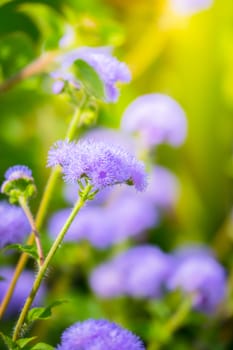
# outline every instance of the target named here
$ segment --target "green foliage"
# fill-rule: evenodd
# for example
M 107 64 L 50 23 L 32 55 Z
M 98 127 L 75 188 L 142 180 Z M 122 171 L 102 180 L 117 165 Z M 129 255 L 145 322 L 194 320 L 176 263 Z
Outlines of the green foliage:
M 26 178 L 15 179 L 17 180 L 11 180 L 5 181 L 1 189 L 2 193 L 6 194 L 9 198 L 10 203 L 15 204 L 15 203 L 19 203 L 20 199 L 20 198 L 24 198 L 26 201 L 36 194 L 36 187 L 33 179 L 28 177 L 29 178 L 24 177 Z
M 59 300 L 55 301 L 48 306 L 46 307 L 35 307 L 31 309 L 28 313 L 26 320 L 26 323 L 30 325 L 34 322 L 38 320 L 45 319 L 47 319 L 51 317 L 53 308 L 67 302 L 66 300 Z
M 104 85 L 98 74 L 96 72 L 88 63 L 81 59 L 79 59 L 74 62 L 75 70 L 77 76 L 82 84 L 83 84 L 84 88 L 89 96 L 93 96 L 98 99 L 103 100 L 105 96 L 104 87 Z
M 8 250 L 15 249 L 21 251 L 19 252 L 24 252 L 28 254 L 33 258 L 36 260 L 38 259 L 38 256 L 36 247 L 34 245 L 30 245 L 24 244 L 26 245 L 18 244 L 11 244 L 9 245 L 8 245 L 3 249 Z

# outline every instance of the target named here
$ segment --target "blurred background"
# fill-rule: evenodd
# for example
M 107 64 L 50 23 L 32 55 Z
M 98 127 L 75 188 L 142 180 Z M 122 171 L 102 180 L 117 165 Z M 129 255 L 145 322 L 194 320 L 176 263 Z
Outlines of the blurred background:
M 26 164 L 32 169 L 38 188 L 38 194 L 32 204 L 32 210 L 36 212 L 49 172 L 46 166 L 47 151 L 53 142 L 64 137 L 64 133 L 73 110 L 66 96 L 52 94 L 52 83 L 48 73 L 52 70 L 54 57 L 65 48 L 83 46 L 111 46 L 119 59 L 127 63 L 132 73 L 132 83 L 122 86 L 120 100 L 114 104 L 100 104 L 97 125 L 118 129 L 124 111 L 128 104 L 138 96 L 149 93 L 164 93 L 174 98 L 184 109 L 188 122 L 188 136 L 183 146 L 178 148 L 162 145 L 157 148 L 156 157 L 158 163 L 170 169 L 180 181 L 180 196 L 172 212 L 164 216 L 159 225 L 150 235 L 150 241 L 168 252 L 182 244 L 199 243 L 208 244 L 231 276 L 233 259 L 233 121 L 233 0 L 213 0 L 212 4 L 196 11 L 180 11 L 170 0 L 66 0 L 0 0 L 0 176 L 2 181 L 5 169 L 15 164 Z M 54 323 L 50 322 L 48 328 L 53 331 L 48 335 L 44 326 L 40 325 L 40 333 L 55 343 L 62 329 L 75 319 L 74 312 L 78 313 L 78 319 L 117 313 L 113 305 L 101 305 L 86 292 L 87 288 L 81 275 L 82 287 L 77 297 L 77 310 L 68 305 L 62 306 Z M 221 336 L 219 342 L 212 341 L 213 334 L 196 349 L 233 349 L 232 331 L 233 324 L 232 315 L 233 303 L 229 301 L 227 316 L 211 329 L 218 329 Z M 196 326 L 199 333 L 204 332 L 197 327 L 198 319 L 192 328 L 187 328 L 185 337 L 163 349 L 188 349 Z M 140 335 L 145 337 L 144 331 L 140 330 L 140 324 L 146 325 L 146 311 L 142 323 L 131 321 L 137 319 L 141 320 L 132 301 L 127 323 Z M 54 195 L 48 216 L 56 209 L 65 207 L 60 186 Z M 54 275 L 48 283 L 54 284 L 60 270 L 66 269 L 55 259 Z M 101 262 L 107 253 L 93 252 L 92 259 Z M 33 62 L 32 70 L 28 70 L 25 78 L 16 74 Z M 52 289 L 61 289 L 60 295 L 67 281 L 65 277 L 62 283 Z M 89 259 L 80 250 L 80 259 Z M 126 301 L 121 301 L 121 310 L 125 310 Z M 63 318 L 63 322 L 59 323 L 58 317 Z M 84 127 L 79 133 L 86 132 Z M 16 257 L 8 258 L 17 261 Z

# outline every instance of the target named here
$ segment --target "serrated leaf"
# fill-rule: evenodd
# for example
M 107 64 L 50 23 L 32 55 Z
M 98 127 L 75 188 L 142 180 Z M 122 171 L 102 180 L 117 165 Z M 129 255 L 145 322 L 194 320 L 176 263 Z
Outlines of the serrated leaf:
M 36 345 L 31 348 L 31 350 L 54 350 L 54 346 L 53 348 L 52 346 L 45 343 L 40 342 L 42 343 L 37 343 Z
M 26 338 L 22 338 L 16 341 L 17 345 L 19 345 L 20 349 L 22 349 L 29 343 L 36 338 L 37 338 L 35 335 L 34 337 Z
M 1 332 L 0 331 L 0 335 L 3 340 L 3 341 L 9 350 L 20 350 L 20 348 L 12 339 Z
M 82 83 L 88 94 L 97 98 L 103 100 L 105 96 L 104 84 L 95 70 L 85 61 L 81 59 L 79 59 L 74 62 L 74 65 L 76 74 L 80 81 Z
M 33 258 L 37 260 L 38 258 L 38 256 L 36 248 L 34 245 L 30 245 L 14 244 L 9 244 L 11 245 L 7 245 L 4 249 L 6 250 L 11 249 L 16 249 L 26 253 L 33 257 Z
M 52 314 L 52 310 L 54 307 L 64 303 L 68 301 L 65 300 L 60 300 L 53 302 L 53 303 L 46 307 L 36 307 L 31 309 L 28 313 L 26 322 L 29 323 L 31 323 L 37 320 L 41 319 L 45 319 L 49 318 Z

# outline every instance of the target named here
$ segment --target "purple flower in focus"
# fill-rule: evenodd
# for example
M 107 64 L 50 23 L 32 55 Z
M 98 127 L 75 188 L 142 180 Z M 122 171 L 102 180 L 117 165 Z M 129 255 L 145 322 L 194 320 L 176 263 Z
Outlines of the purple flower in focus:
M 170 257 L 159 249 L 153 246 L 146 245 L 132 248 L 125 252 L 119 255 L 109 262 L 99 266 L 93 270 L 89 281 L 91 287 L 95 293 L 104 298 L 109 298 L 124 295 L 140 298 L 148 298 L 161 297 L 163 292 L 163 288 L 167 279 L 171 272 L 172 266 L 172 262 Z
M 186 293 L 191 294 L 193 299 L 193 307 L 198 310 L 207 313 L 213 312 L 221 301 L 223 300 L 226 294 L 226 276 L 224 268 L 208 253 L 206 254 L 202 251 L 191 251 L 190 256 L 183 254 L 182 258 L 178 255 L 177 265 L 168 281 L 167 286 L 169 290 L 179 289 Z
M 129 70 L 126 64 L 118 61 L 115 57 L 112 56 L 108 49 L 104 48 L 98 48 L 84 47 L 82 48 L 76 49 L 65 54 L 59 58 L 61 68 L 51 74 L 55 79 L 59 79 L 62 81 L 67 81 L 74 85 L 79 85 L 78 81 L 70 70 L 71 66 L 76 60 L 81 59 L 87 62 L 97 73 L 104 84 L 105 90 L 105 100 L 108 102 L 116 102 L 119 96 L 119 92 L 116 86 L 118 82 L 128 83 L 131 79 L 131 75 Z
M 209 8 L 213 5 L 213 0 L 170 0 L 171 6 L 174 12 L 181 15 L 190 15 L 200 11 L 205 10 Z
M 64 178 L 66 182 L 74 183 L 80 180 L 84 177 L 88 178 L 95 190 L 98 190 L 112 185 L 126 183 L 130 185 L 134 185 L 137 190 L 141 191 L 145 189 L 146 185 L 146 176 L 143 164 L 127 152 L 119 147 L 118 148 L 102 142 L 93 142 L 90 140 L 83 140 L 81 141 L 69 143 L 68 141 L 58 141 L 49 152 L 48 161 L 48 166 L 61 165 L 64 174 Z
M 61 345 L 57 346 L 56 350 L 76 350 L 80 349 L 85 350 L 146 350 L 139 338 L 135 335 L 129 331 L 112 322 L 104 320 L 96 320 L 90 319 L 83 322 L 78 322 L 73 325 L 64 331 L 62 335 Z
M 129 132 L 137 133 L 141 138 L 146 147 L 152 147 L 162 143 L 167 143 L 177 147 L 182 144 L 186 136 L 187 126 L 185 114 L 182 108 L 175 100 L 168 96 L 156 93 L 158 94 L 150 94 L 139 97 L 131 103 L 124 113 L 122 120 L 122 129 Z
M 33 272 L 31 271 L 24 270 L 21 274 L 18 281 L 12 297 L 10 302 L 6 311 L 6 318 L 19 313 L 25 301 L 28 296 L 34 281 L 35 277 Z M 1 303 L 8 288 L 14 273 L 14 268 L 10 267 L 0 267 L 0 275 L 3 279 L 0 280 L 0 303 Z M 33 306 L 39 306 L 42 302 L 45 295 L 46 290 L 44 285 L 42 284 L 36 296 L 34 301 Z
M 19 207 L 11 205 L 4 201 L 0 201 L 0 248 L 12 243 L 22 243 L 24 239 L 31 231 L 31 229 L 27 219 L 22 209 Z

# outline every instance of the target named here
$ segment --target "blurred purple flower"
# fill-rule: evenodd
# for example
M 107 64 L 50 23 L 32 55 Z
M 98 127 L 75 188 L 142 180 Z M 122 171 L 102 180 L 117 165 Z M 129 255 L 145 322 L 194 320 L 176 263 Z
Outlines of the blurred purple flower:
M 177 258 L 176 267 L 167 284 L 169 290 L 179 289 L 186 293 L 191 294 L 193 299 L 193 307 L 196 309 L 205 313 L 210 313 L 214 311 L 218 305 L 224 298 L 226 294 L 226 276 L 224 268 L 207 252 L 206 255 L 203 249 L 201 252 L 200 250 L 191 250 L 190 256 L 185 256 L 184 251 L 182 255 Z
M 185 139 L 187 130 L 187 126 L 185 114 L 182 108 L 175 100 L 168 96 L 162 94 L 154 93 L 155 94 L 150 94 L 139 97 L 129 105 L 123 115 L 122 122 L 122 129 L 126 131 L 136 133 L 141 137 L 143 142 L 146 147 L 152 147 L 162 143 L 167 143 L 176 146 L 181 145 Z
M 24 270 L 21 274 L 18 281 L 11 300 L 6 311 L 6 317 L 11 317 L 11 316 L 19 313 L 25 301 L 29 294 L 33 284 L 35 277 L 33 272 L 31 271 Z M 8 288 L 14 273 L 14 268 L 10 267 L 0 267 L 0 276 L 4 278 L 0 280 L 0 304 Z M 42 284 L 36 296 L 34 301 L 33 306 L 39 306 L 42 302 L 45 295 L 46 290 L 44 285 Z
M 125 197 L 108 206 L 102 206 L 93 205 L 87 206 L 80 211 L 79 215 L 75 218 L 67 232 L 65 237 L 65 241 L 76 242 L 82 240 L 86 240 L 90 242 L 90 244 L 99 249 L 104 249 L 112 245 L 123 241 L 130 237 L 134 237 L 142 233 L 156 224 L 158 220 L 158 216 L 157 212 L 153 207 L 150 202 L 137 199 L 137 193 L 134 193 L 134 196 L 129 197 Z M 49 221 L 48 230 L 49 234 L 54 238 L 56 237 L 70 214 L 70 209 L 64 209 L 54 214 Z
M 168 209 L 172 207 L 176 202 L 178 198 L 179 194 L 179 184 L 178 180 L 174 174 L 173 174 L 167 169 L 161 166 L 155 166 L 151 171 L 148 177 L 148 186 L 145 192 L 145 194 L 151 201 L 155 206 L 161 209 Z
M 122 253 L 110 261 L 94 269 L 90 277 L 89 283 L 95 293 L 104 298 L 109 298 L 123 295 L 127 295 L 138 298 L 148 298 L 161 297 L 163 293 L 163 288 L 167 279 L 171 272 L 172 266 L 172 259 L 158 248 L 150 245 L 145 245 L 132 248 L 127 251 Z
M 31 168 L 30 170 L 27 166 L 21 165 L 16 165 L 9 168 L 8 169 L 5 174 L 5 179 L 9 181 L 18 179 L 23 178 L 28 178 L 32 179 L 32 173 Z
M 139 338 L 135 335 L 129 331 L 112 322 L 105 320 L 96 320 L 90 319 L 83 322 L 78 322 L 67 329 L 63 332 L 62 337 L 61 344 L 55 350 L 75 350 L 79 349 L 86 350 L 146 350 Z
M 136 144 L 134 139 L 130 137 L 127 133 L 114 129 L 96 127 L 98 128 L 93 129 L 89 131 L 84 135 L 84 139 L 88 140 L 89 139 L 96 142 L 103 142 L 107 144 L 116 146 L 117 147 L 121 146 L 122 147 L 132 154 L 135 154 Z
M 181 15 L 188 15 L 193 14 L 200 11 L 205 10 L 209 8 L 213 5 L 213 0 L 170 0 L 171 6 L 174 12 Z
M 48 166 L 62 165 L 65 181 L 72 183 L 76 182 L 85 176 L 89 179 L 94 188 L 98 190 L 110 186 L 117 184 L 125 183 L 130 185 L 134 185 L 137 190 L 141 191 L 145 189 L 146 185 L 146 176 L 143 164 L 127 152 L 119 147 L 109 145 L 102 142 L 93 142 L 90 140 L 84 140 L 70 143 L 67 141 L 58 141 L 49 152 L 48 159 Z
M 75 60 L 81 59 L 85 61 L 96 71 L 100 78 L 103 82 L 105 87 L 105 100 L 108 102 L 116 102 L 119 96 L 119 92 L 116 86 L 116 83 L 121 82 L 129 83 L 131 79 L 131 75 L 129 70 L 126 64 L 118 61 L 115 57 L 112 56 L 108 48 L 100 48 L 85 47 L 73 50 L 61 56 L 59 59 L 61 66 L 61 68 L 51 74 L 54 78 L 70 82 L 79 85 L 78 81 L 75 77 L 69 70 Z
M 27 219 L 22 209 L 19 207 L 11 205 L 4 201 L 0 201 L 0 249 L 8 244 L 17 243 L 22 243 L 24 239 L 31 231 L 31 229 Z

